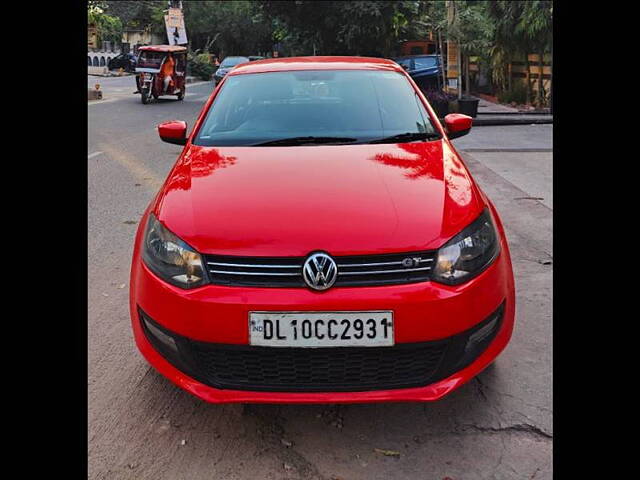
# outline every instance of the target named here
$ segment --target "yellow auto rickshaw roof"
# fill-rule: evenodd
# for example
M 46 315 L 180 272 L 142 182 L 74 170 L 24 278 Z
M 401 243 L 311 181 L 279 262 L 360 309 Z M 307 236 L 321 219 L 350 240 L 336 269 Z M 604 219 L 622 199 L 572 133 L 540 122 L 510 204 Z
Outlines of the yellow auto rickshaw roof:
M 142 46 L 137 49 L 140 51 L 150 51 L 167 53 L 172 52 L 170 53 L 175 53 L 186 52 L 187 48 L 183 46 L 171 45 L 148 45 L 146 46 Z

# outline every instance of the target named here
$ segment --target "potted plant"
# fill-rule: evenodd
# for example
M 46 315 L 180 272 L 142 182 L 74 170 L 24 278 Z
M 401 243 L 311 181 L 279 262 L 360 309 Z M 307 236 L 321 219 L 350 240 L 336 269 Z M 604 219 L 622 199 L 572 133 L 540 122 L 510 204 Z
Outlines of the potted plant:
M 448 109 L 449 113 L 459 113 L 459 108 L 458 99 L 457 95 L 456 95 L 452 93 L 444 93 L 447 97 L 448 105 Z
M 459 113 L 463 114 L 468 115 L 475 118 L 477 114 L 479 99 L 474 97 L 464 95 L 466 96 L 458 99 L 458 107 Z
M 439 118 L 444 118 L 449 112 L 449 98 L 448 94 L 443 91 L 439 89 L 428 89 L 423 91 L 427 99 Z

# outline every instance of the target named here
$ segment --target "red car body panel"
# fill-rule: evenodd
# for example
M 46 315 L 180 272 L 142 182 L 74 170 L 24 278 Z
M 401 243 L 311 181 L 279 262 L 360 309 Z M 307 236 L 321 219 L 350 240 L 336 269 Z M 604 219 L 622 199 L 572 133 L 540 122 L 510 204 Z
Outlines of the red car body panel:
M 388 145 L 372 145 L 257 148 L 251 147 L 204 147 L 188 145 L 159 196 L 153 211 L 159 220 L 195 249 L 204 253 L 224 253 L 230 255 L 255 255 L 258 250 L 261 256 L 303 256 L 320 247 L 332 255 L 367 254 L 418 251 L 437 248 L 476 218 L 484 206 L 466 168 L 445 141 Z
M 515 298 L 511 261 L 503 227 L 494 207 L 474 182 L 463 161 L 448 140 L 394 144 L 279 147 L 202 147 L 191 143 L 219 89 L 229 76 L 295 69 L 382 69 L 399 71 L 419 91 L 405 71 L 391 60 L 341 57 L 310 57 L 259 61 L 239 65 L 224 78 L 203 109 L 179 159 L 141 221 L 136 236 L 131 273 L 130 308 L 135 341 L 145 358 L 169 380 L 208 402 L 282 402 L 293 403 L 405 401 L 436 400 L 466 382 L 492 362 L 510 340 L 514 322 Z M 396 344 L 444 339 L 473 327 L 490 314 L 505 300 L 503 323 L 491 344 L 472 364 L 443 380 L 425 387 L 361 392 L 292 393 L 224 390 L 204 385 L 175 368 L 152 347 L 141 328 L 138 306 L 163 327 L 185 337 L 205 342 L 248 345 L 248 316 L 250 311 L 305 311 L 394 310 Z M 200 253 L 257 256 L 303 256 L 320 249 L 332 255 L 360 255 L 435 250 L 471 223 L 487 207 L 500 236 L 501 251 L 496 260 L 484 272 L 462 285 L 450 286 L 432 282 L 370 287 L 342 287 L 320 292 L 299 288 L 267 288 L 206 285 L 187 291 L 160 280 L 142 261 L 140 249 L 149 213 L 153 212 L 161 223 Z M 419 93 L 438 131 L 445 133 L 424 96 Z

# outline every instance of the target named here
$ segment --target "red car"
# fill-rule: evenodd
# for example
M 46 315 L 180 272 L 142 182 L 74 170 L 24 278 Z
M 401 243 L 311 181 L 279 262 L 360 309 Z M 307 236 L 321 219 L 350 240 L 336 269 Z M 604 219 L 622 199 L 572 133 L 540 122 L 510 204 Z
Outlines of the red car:
M 136 344 L 149 363 L 178 386 L 208 402 L 330 403 L 437 400 L 471 379 L 495 360 L 511 338 L 515 307 L 514 282 L 509 251 L 502 224 L 494 206 L 477 185 L 449 140 L 469 132 L 471 117 L 449 114 L 441 125 L 422 93 L 402 68 L 391 60 L 357 57 L 302 57 L 263 60 L 239 65 L 228 74 L 212 94 L 188 136 L 186 123 L 177 120 L 159 125 L 162 140 L 185 146 L 170 174 L 142 218 L 135 240 L 131 274 L 130 311 Z

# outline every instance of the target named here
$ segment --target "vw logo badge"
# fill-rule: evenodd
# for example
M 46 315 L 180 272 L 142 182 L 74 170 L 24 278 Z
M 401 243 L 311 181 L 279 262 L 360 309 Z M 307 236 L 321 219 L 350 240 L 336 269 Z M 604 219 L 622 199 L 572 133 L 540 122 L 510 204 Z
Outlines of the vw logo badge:
M 325 290 L 329 288 L 335 283 L 338 274 L 336 262 L 328 255 L 324 253 L 316 253 L 309 256 L 306 260 L 303 266 L 303 277 L 306 284 L 311 288 L 315 290 Z

